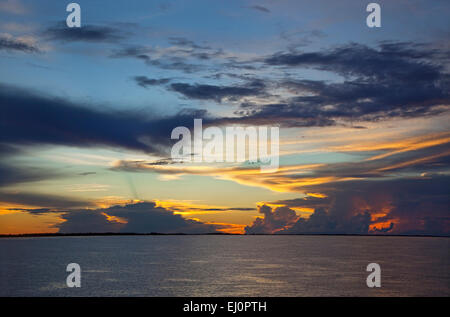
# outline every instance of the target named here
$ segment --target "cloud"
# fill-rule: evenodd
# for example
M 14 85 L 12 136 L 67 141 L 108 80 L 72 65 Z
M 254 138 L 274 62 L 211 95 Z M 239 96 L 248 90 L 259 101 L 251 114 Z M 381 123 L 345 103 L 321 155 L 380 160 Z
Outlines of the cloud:
M 305 208 L 305 207 L 317 209 L 320 208 L 328 207 L 331 202 L 329 198 L 330 197 L 323 196 L 325 197 L 316 197 L 308 195 L 302 198 L 299 198 L 275 201 L 270 203 L 271 204 L 278 206 L 283 206 L 291 208 L 302 207 L 300 208 Z
M 347 218 L 343 218 L 335 217 L 333 213 L 328 213 L 323 209 L 318 209 L 307 219 L 301 218 L 291 227 L 283 231 L 283 233 L 295 233 L 326 234 L 369 234 L 369 227 L 371 223 L 371 218 L 369 213 L 365 212 L 354 215 Z
M 220 103 L 224 98 L 234 101 L 238 100 L 243 97 L 250 96 L 257 96 L 265 94 L 265 85 L 260 81 L 253 81 L 244 86 L 220 86 L 201 84 L 194 84 L 194 85 L 183 83 L 174 83 L 170 85 L 171 89 L 181 94 L 190 99 L 209 100 L 214 100 Z
M 40 209 L 57 210 L 63 210 L 77 208 L 84 208 L 94 206 L 91 202 L 83 200 L 61 196 L 55 195 L 47 195 L 35 193 L 27 192 L 14 192 L 0 191 L 0 203 L 18 204 L 22 205 L 39 207 Z
M 107 147 L 118 147 L 150 153 L 164 154 L 172 142 L 170 138 L 170 133 L 174 127 L 180 126 L 192 127 L 194 117 L 204 117 L 203 112 L 185 110 L 171 117 L 151 118 L 149 114 L 130 111 L 125 112 L 100 110 L 83 103 L 78 104 L 67 100 L 30 91 L 11 86 L 0 84 L 0 107 L 2 114 L 0 121 L 0 144 L 29 145 L 47 144 L 88 147 L 101 145 Z
M 236 101 L 244 97 L 255 96 L 261 96 L 266 95 L 266 86 L 263 81 L 255 79 L 247 81 L 246 85 L 239 85 L 221 86 L 206 84 L 171 83 L 167 88 L 180 94 L 189 99 L 204 100 L 213 100 L 219 103 L 224 99 L 232 101 Z M 138 85 L 144 88 L 151 86 L 165 85 L 172 80 L 168 78 L 156 79 L 149 78 L 145 76 L 135 76 L 133 79 Z
M 172 175 L 205 175 L 234 181 L 240 184 L 265 188 L 275 191 L 287 192 L 312 193 L 302 198 L 269 202 L 259 211 L 264 215 L 247 228 L 246 233 L 332 233 L 365 234 L 377 233 L 396 234 L 450 235 L 450 218 L 448 212 L 449 199 L 448 192 L 450 178 L 446 169 L 450 161 L 449 140 L 447 131 L 374 144 L 357 144 L 353 147 L 346 147 L 345 151 L 363 154 L 359 161 L 322 164 L 305 164 L 281 166 L 276 173 L 260 173 L 258 168 L 243 166 L 228 168 L 173 165 L 168 166 L 149 165 L 144 161 L 136 162 L 124 161 L 118 162 L 112 169 L 153 172 Z M 293 211 L 302 209 L 315 210 L 309 220 L 303 217 L 295 222 Z M 339 152 L 345 149 L 335 148 Z M 277 211 L 280 206 L 284 208 Z
M 376 178 L 390 177 L 401 174 L 407 174 L 419 175 L 424 171 L 432 172 L 433 171 L 440 172 L 445 170 L 445 166 L 448 166 L 450 158 L 450 142 L 449 133 L 444 132 L 442 133 L 426 135 L 420 137 L 408 138 L 392 144 L 386 143 L 379 143 L 378 147 L 361 148 L 359 151 L 371 149 L 377 153 L 361 161 L 329 164 L 317 167 L 314 171 L 315 177 L 323 177 L 329 175 L 341 178 Z M 356 146 L 355 152 L 359 150 Z
M 25 164 L 14 164 L 15 162 L 11 158 L 14 156 L 26 154 L 24 150 L 16 146 L 0 143 L 0 188 L 6 186 L 47 179 L 60 177 L 64 175 L 63 173 L 57 172 L 53 169 L 43 168 L 38 168 L 34 166 L 30 166 Z
M 51 178 L 62 177 L 62 174 L 51 169 L 38 168 L 30 166 L 14 166 L 13 164 L 7 163 L 0 161 L 0 187 L 23 183 L 43 180 Z
M 84 25 L 78 29 L 78 27 L 70 28 L 66 26 L 65 22 L 59 22 L 57 25 L 49 27 L 43 32 L 43 36 L 48 39 L 63 42 L 89 42 L 93 43 L 106 42 L 117 42 L 124 38 L 125 34 L 121 30 L 107 26 L 88 25 Z
M 29 37 L 14 37 L 8 34 L 0 34 L 0 50 L 11 51 L 18 51 L 26 53 L 37 53 L 40 51 L 36 44 L 36 42 L 33 38 Z
M 190 73 L 208 71 L 219 77 L 223 74 L 232 77 L 243 76 L 224 71 L 224 69 L 245 68 L 250 69 L 254 72 L 261 71 L 277 73 L 309 68 L 328 73 L 333 73 L 339 77 L 333 80 L 305 80 L 295 76 L 273 79 L 246 79 L 244 84 L 232 85 L 218 85 L 195 83 L 173 83 L 167 87 L 189 99 L 214 101 L 219 103 L 224 99 L 240 102 L 240 107 L 229 117 L 216 118 L 215 125 L 236 124 L 266 125 L 275 123 L 285 127 L 320 127 L 357 122 L 373 122 L 395 118 L 410 118 L 437 115 L 450 109 L 450 82 L 445 49 L 432 49 L 423 44 L 395 42 L 383 42 L 374 47 L 354 43 L 314 52 L 301 52 L 292 47 L 289 51 L 276 53 L 265 57 L 255 57 L 237 61 L 233 55 L 223 54 L 223 61 L 215 60 L 218 69 L 211 69 L 211 66 L 193 61 L 202 53 L 212 54 L 214 50 L 207 46 L 203 46 L 184 38 L 171 38 L 172 47 L 164 48 L 142 47 L 127 47 L 115 52 L 111 57 L 120 58 L 129 57 L 139 59 L 151 66 Z M 158 84 L 158 81 L 150 81 L 149 84 Z
M 189 40 L 183 37 L 169 37 L 169 43 L 176 46 L 183 46 L 194 49 L 198 49 L 207 50 L 211 49 L 211 47 L 207 46 L 200 45 L 191 40 Z
M 144 62 L 146 65 L 166 70 L 172 70 L 179 71 L 190 74 L 205 71 L 219 71 L 222 67 L 219 65 L 215 66 L 208 60 L 220 58 L 225 58 L 226 56 L 222 49 L 218 49 L 205 45 L 198 44 L 188 39 L 181 37 L 168 37 L 169 46 L 165 47 L 155 46 L 149 46 L 129 45 L 115 50 L 110 54 L 110 58 L 133 58 Z
M 215 49 L 207 45 L 202 45 L 198 44 L 191 40 L 181 37 L 169 37 L 168 41 L 172 46 L 166 49 L 165 48 L 166 53 L 173 56 L 174 59 L 177 56 L 181 57 L 190 58 L 189 57 L 201 60 L 207 60 L 225 55 L 222 49 Z
M 252 5 L 254 6 L 249 6 L 248 8 L 261 12 L 266 13 L 270 13 L 271 11 L 265 7 L 258 5 Z
M 144 88 L 146 88 L 150 86 L 154 86 L 167 84 L 167 83 L 171 80 L 167 78 L 157 79 L 152 79 L 145 76 L 136 76 L 133 78 L 138 85 Z
M 308 218 L 302 217 L 288 227 L 287 222 L 284 230 L 275 230 L 267 224 L 271 222 L 271 213 L 267 213 L 263 219 L 256 219 L 254 223 L 248 227 L 248 233 L 269 233 L 273 232 L 295 234 L 370 234 L 437 235 L 450 236 L 450 216 L 448 212 L 448 206 L 450 202 L 447 189 L 450 184 L 450 175 L 435 175 L 422 177 L 406 177 L 381 181 L 359 180 L 308 186 L 307 190 L 321 191 L 327 195 L 323 198 L 310 197 L 267 203 L 290 208 L 314 207 L 315 212 Z
M 294 210 L 287 207 L 278 207 L 272 210 L 272 208 L 266 205 L 263 205 L 258 208 L 260 213 L 264 215 L 263 219 L 260 217 L 256 218 L 252 225 L 245 227 L 245 234 L 271 234 L 279 232 L 295 223 L 298 218 Z
M 199 221 L 186 219 L 179 215 L 175 214 L 171 211 L 161 207 L 157 207 L 155 203 L 151 202 L 141 202 L 124 205 L 118 205 L 107 208 L 88 210 L 80 210 L 67 212 L 62 215 L 63 222 L 56 225 L 62 233 L 112 232 L 122 232 L 145 233 L 157 232 L 158 233 L 212 233 L 216 232 L 216 226 L 205 224 Z
M 178 50 L 172 50 L 160 52 L 160 51 L 152 47 L 134 46 L 130 46 L 114 51 L 110 56 L 110 58 L 133 58 L 144 62 L 146 65 L 168 70 L 175 70 L 184 72 L 189 74 L 200 71 L 205 68 L 203 65 L 187 62 L 185 54 L 191 54 L 185 51 L 181 52 Z M 177 55 L 182 52 L 182 57 Z
M 399 117 L 404 118 L 434 115 L 450 109 L 450 78 L 445 66 L 445 62 L 442 56 L 444 52 L 425 48 L 423 45 L 407 43 L 385 43 L 376 48 L 354 43 L 318 52 L 300 52 L 294 51 L 277 53 L 263 59 L 267 66 L 291 70 L 295 68 L 312 68 L 322 71 L 332 72 L 343 77 L 341 81 L 329 82 L 321 80 L 312 80 L 292 79 L 281 81 L 278 86 L 293 95 L 272 103 L 242 103 L 241 108 L 235 112 L 237 118 L 228 118 L 229 122 L 256 124 L 272 121 L 280 122 L 285 126 L 323 126 L 336 124 L 339 120 L 354 121 L 376 121 Z
M 282 201 L 278 201 L 270 203 L 282 207 L 276 207 L 273 212 L 271 207 L 264 205 L 264 212 L 259 211 L 264 214 L 264 218 L 257 218 L 252 225 L 246 227 L 246 234 L 271 234 L 275 233 L 282 234 L 368 234 L 370 225 L 372 224 L 370 213 L 366 210 L 353 214 L 354 210 L 343 202 L 343 197 L 333 197 L 333 200 L 326 197 L 322 198 L 307 196 L 303 198 Z M 309 218 L 297 217 L 293 208 L 313 207 L 314 211 Z M 284 210 L 282 216 L 275 217 L 279 210 Z M 379 230 L 379 232 L 392 230 L 392 226 L 387 230 Z
M 424 171 L 442 173 L 449 164 L 450 154 L 450 139 L 447 132 L 397 140 L 392 142 L 379 143 L 375 146 L 359 144 L 343 148 L 338 147 L 332 151 L 340 152 L 359 153 L 360 159 L 349 162 L 335 163 L 329 163 L 281 165 L 275 173 L 260 173 L 260 166 L 251 166 L 245 165 L 229 167 L 174 164 L 157 164 L 143 160 L 121 160 L 114 163 L 111 170 L 138 172 L 150 172 L 173 176 L 192 175 L 206 175 L 223 179 L 231 180 L 240 184 L 256 186 L 278 192 L 304 192 L 310 186 L 320 184 L 324 186 L 328 183 L 343 182 L 355 179 L 368 179 L 376 181 L 382 181 L 396 176 L 411 175 L 420 176 Z
M 378 49 L 361 44 L 353 43 L 337 47 L 332 49 L 319 52 L 297 52 L 277 53 L 264 59 L 267 65 L 298 67 L 313 67 L 321 70 L 325 70 L 335 72 L 347 76 L 351 75 L 382 79 L 389 79 L 394 78 L 413 81 L 418 79 L 429 80 L 436 79 L 439 75 L 439 68 L 424 61 L 437 57 L 438 51 L 424 48 L 424 45 L 418 44 L 395 42 L 384 42 L 380 44 Z
M 349 193 L 363 191 L 360 199 L 374 206 L 387 206 L 388 212 L 382 213 L 378 213 L 375 223 L 378 227 L 386 227 L 394 223 L 392 230 L 388 231 L 390 233 L 428 235 L 450 235 L 450 216 L 448 212 L 448 208 L 450 201 L 447 188 L 450 186 L 450 177 L 444 174 L 425 177 L 398 179 L 387 181 L 383 184 L 377 183 L 350 183 L 347 185 L 349 189 Z
M 309 107 L 291 103 L 256 104 L 249 102 L 245 102 L 241 104 L 240 109 L 236 110 L 233 117 L 225 117 L 216 119 L 218 124 L 233 124 L 256 125 L 279 125 L 283 127 L 320 127 L 333 126 L 337 124 L 336 119 L 326 115 L 322 115 L 315 111 L 315 107 L 313 105 Z
M 193 207 L 195 208 L 191 208 L 191 210 L 206 211 L 251 211 L 255 210 L 255 208 L 243 207 L 239 207 L 221 208 L 197 208 Z
M 183 200 L 154 200 L 157 206 L 170 210 L 177 214 L 184 215 L 198 216 L 208 214 L 220 214 L 224 212 L 239 211 L 251 211 L 256 210 L 256 208 L 248 207 L 229 207 L 217 205 L 210 205 L 200 204 L 195 201 Z

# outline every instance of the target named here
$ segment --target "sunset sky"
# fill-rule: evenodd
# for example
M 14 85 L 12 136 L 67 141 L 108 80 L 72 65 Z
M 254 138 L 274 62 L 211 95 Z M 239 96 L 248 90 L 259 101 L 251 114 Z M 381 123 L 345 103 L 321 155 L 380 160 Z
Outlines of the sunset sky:
M 65 23 L 67 1 L 0 0 L 0 234 L 61 232 L 68 233 L 90 232 L 235 233 L 310 233 L 450 235 L 450 75 L 450 5 L 448 1 L 377 1 L 382 7 L 382 28 L 368 28 L 366 22 L 368 1 L 136 1 L 77 1 L 81 7 L 81 28 L 68 28 Z M 205 126 L 271 126 L 280 128 L 280 168 L 275 172 L 262 174 L 258 165 L 247 163 L 176 163 L 170 160 L 171 131 L 178 126 L 193 127 L 194 118 L 202 118 Z

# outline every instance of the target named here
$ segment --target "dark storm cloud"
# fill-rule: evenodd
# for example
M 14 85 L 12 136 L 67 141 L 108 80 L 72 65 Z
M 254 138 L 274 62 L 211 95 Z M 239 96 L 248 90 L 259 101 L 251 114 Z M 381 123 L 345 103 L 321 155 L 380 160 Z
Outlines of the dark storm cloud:
M 349 216 L 350 217 L 344 218 L 337 217 L 331 212 L 327 213 L 323 208 L 319 208 L 307 219 L 301 218 L 290 228 L 283 231 L 282 233 L 299 234 L 297 233 L 326 234 L 365 234 L 369 233 L 369 227 L 371 223 L 371 217 L 369 212 L 364 212 Z
M 233 124 L 256 125 L 279 125 L 285 127 L 317 127 L 332 126 L 337 124 L 335 118 L 331 118 L 325 115 L 322 115 L 315 113 L 313 107 L 304 107 L 304 113 L 301 108 L 294 104 L 278 103 L 259 105 L 246 102 L 241 104 L 240 110 L 235 111 L 235 116 L 218 118 L 216 120 L 217 125 Z
M 282 205 L 290 208 L 295 207 L 306 207 L 319 208 L 328 206 L 330 202 L 329 198 L 327 197 L 320 198 L 311 196 L 307 196 L 303 198 L 290 199 L 286 200 L 279 200 L 271 203 L 277 205 Z
M 204 112 L 184 110 L 175 116 L 150 119 L 148 114 L 130 111 L 125 112 L 115 111 L 102 111 L 88 105 L 78 104 L 59 98 L 39 94 L 10 86 L 0 85 L 0 107 L 2 115 L 0 119 L 0 144 L 31 145 L 48 144 L 87 147 L 102 145 L 108 147 L 118 147 L 158 154 L 162 154 L 172 142 L 170 135 L 173 128 L 179 126 L 191 127 L 193 123 L 193 117 L 200 118 L 204 116 Z
M 146 88 L 150 86 L 154 86 L 167 84 L 167 83 L 171 80 L 167 78 L 157 79 L 152 79 L 145 76 L 136 76 L 133 78 L 138 85 L 144 88 Z
M 81 27 L 75 27 L 71 28 L 67 27 L 65 22 L 61 22 L 54 26 L 48 27 L 43 33 L 43 37 L 52 40 L 64 42 L 117 42 L 125 37 L 125 35 L 121 30 L 114 28 L 106 26 L 88 25 L 84 25 Z
M 272 210 L 272 208 L 266 205 L 261 205 L 263 206 L 259 206 L 259 212 L 265 216 L 262 218 L 260 217 L 256 218 L 252 225 L 245 227 L 245 234 L 270 234 L 275 233 L 282 230 L 286 227 L 293 224 L 298 218 L 294 210 L 287 207 L 278 207 Z
M 209 100 L 214 100 L 220 103 L 225 98 L 232 100 L 238 100 L 243 97 L 250 96 L 257 96 L 265 94 L 265 86 L 263 82 L 259 81 L 254 81 L 242 86 L 221 86 L 202 84 L 195 84 L 193 85 L 185 83 L 174 83 L 170 85 L 171 89 L 181 94 L 190 99 Z
M 370 194 L 377 192 L 384 195 L 392 208 L 390 212 L 385 216 L 376 220 L 382 222 L 394 222 L 398 220 L 393 226 L 392 233 L 411 234 L 446 235 L 450 235 L 450 216 L 449 212 L 450 200 L 448 188 L 450 188 L 450 177 L 446 175 L 425 176 L 419 178 L 399 179 L 388 181 L 383 184 L 375 183 L 361 183 L 363 184 L 352 183 L 346 184 L 349 191 L 357 192 L 363 190 L 365 194 L 362 198 L 375 206 L 374 195 Z
M 268 204 L 281 205 L 286 208 L 313 208 L 315 211 L 309 219 L 301 218 L 289 227 L 286 221 L 284 230 L 276 230 L 271 212 L 259 219 L 246 229 L 246 233 L 289 233 L 362 234 L 375 233 L 433 235 L 450 235 L 449 193 L 450 181 L 446 168 L 450 162 L 450 151 L 446 133 L 438 136 L 424 138 L 407 151 L 395 151 L 370 160 L 322 165 L 314 169 L 310 175 L 284 175 L 278 182 L 300 181 L 304 179 L 328 177 L 333 176 L 338 180 L 317 185 L 303 185 L 292 189 L 300 192 L 321 193 L 324 197 L 307 196 L 303 198 L 276 201 Z M 426 144 L 433 139 L 437 145 L 420 148 L 421 141 Z
M 60 217 L 66 221 L 62 223 L 54 226 L 58 228 L 60 233 L 101 233 L 120 232 L 121 227 L 123 227 L 123 224 L 116 222 L 109 222 L 106 217 L 106 216 L 101 213 L 101 211 L 85 210 L 80 210 L 78 211 L 73 211 L 65 213 Z
M 295 95 L 280 102 L 269 104 L 257 104 L 243 103 L 236 113 L 238 117 L 231 120 L 258 124 L 265 121 L 279 121 L 286 126 L 319 126 L 335 124 L 337 119 L 374 121 L 387 118 L 402 117 L 417 117 L 436 114 L 447 109 L 450 102 L 450 77 L 445 68 L 441 51 L 428 49 L 422 45 L 406 43 L 382 43 L 378 49 L 359 44 L 351 44 L 328 50 L 307 53 L 291 52 L 274 54 L 263 61 L 269 66 L 291 68 L 313 68 L 338 74 L 344 77 L 344 81 L 331 83 L 324 81 L 302 80 L 286 80 L 279 83 L 279 87 L 286 89 Z
M 311 207 L 316 210 L 308 219 L 300 218 L 292 225 L 276 233 L 302 234 L 306 233 L 339 234 L 357 234 L 380 233 L 398 234 L 435 235 L 450 236 L 450 216 L 448 208 L 450 201 L 448 190 L 450 186 L 450 176 L 437 174 L 418 177 L 409 177 L 379 181 L 367 180 L 358 180 L 330 183 L 323 185 L 309 186 L 303 189 L 326 193 L 327 197 L 323 198 L 306 197 L 297 199 L 272 202 L 289 207 Z M 246 233 L 271 233 L 273 211 L 267 216 L 258 219 L 250 226 L 246 228 Z
M 439 78 L 439 67 L 426 63 L 426 61 L 436 57 L 437 51 L 433 50 L 427 49 L 422 45 L 409 43 L 397 43 L 381 43 L 378 49 L 369 47 L 361 44 L 353 43 L 326 51 L 305 53 L 299 52 L 277 53 L 265 59 L 265 63 L 269 65 L 279 66 L 300 67 L 310 67 L 335 72 L 347 76 L 361 76 L 381 79 L 390 79 L 394 78 L 411 81 L 418 80 L 433 80 Z
M 370 215 L 367 211 L 345 218 L 336 217 L 332 212 L 326 212 L 324 208 L 317 208 L 313 214 L 307 219 L 296 216 L 295 211 L 287 207 L 278 207 L 273 210 L 267 206 L 260 207 L 265 209 L 263 218 L 257 218 L 252 225 L 245 227 L 246 234 L 335 234 L 369 234 L 369 225 L 372 224 Z M 282 215 L 279 211 L 283 211 Z
M 287 207 L 278 207 L 273 209 L 266 205 L 260 206 L 260 212 L 265 216 L 256 218 L 252 225 L 245 227 L 246 234 L 304 234 L 308 233 L 315 234 L 365 234 L 369 233 L 369 226 L 371 223 L 371 218 L 369 212 L 364 212 L 353 215 L 346 215 L 344 218 L 341 212 L 339 215 L 333 210 L 327 213 L 323 207 L 316 207 L 314 213 L 307 219 L 297 216 L 294 210 Z M 304 204 L 300 207 L 311 206 L 308 199 L 304 199 Z
M 28 53 L 35 53 L 39 52 L 39 49 L 34 45 L 22 40 L 16 38 L 4 36 L 5 35 L 0 35 L 0 52 L 1 50 L 10 51 L 18 51 Z
M 184 83 L 172 83 L 169 87 L 174 91 L 190 99 L 220 101 L 226 97 L 234 101 L 243 99 L 240 108 L 235 111 L 234 116 L 226 118 L 217 118 L 216 124 L 252 124 L 256 125 L 276 123 L 288 127 L 328 126 L 348 121 L 356 122 L 367 121 L 377 121 L 392 118 L 408 118 L 435 115 L 450 108 L 450 77 L 446 68 L 447 52 L 442 49 L 432 49 L 422 44 L 383 42 L 377 48 L 354 43 L 316 52 L 300 52 L 294 49 L 269 56 L 246 61 L 237 61 L 231 56 L 228 63 L 217 64 L 223 71 L 217 70 L 216 74 L 228 73 L 224 69 L 243 68 L 260 69 L 262 65 L 276 72 L 282 70 L 291 71 L 297 68 L 312 68 L 317 70 L 331 72 L 343 77 L 335 82 L 320 80 L 309 80 L 294 78 L 276 80 L 270 79 L 251 81 L 242 85 L 220 85 Z M 193 64 L 188 57 L 167 55 L 163 58 L 154 59 L 154 49 L 146 47 L 128 47 L 115 52 L 111 57 L 132 57 L 142 60 L 148 65 L 190 73 L 205 70 L 205 65 Z M 183 38 L 172 38 L 172 43 L 190 57 L 203 52 L 211 53 L 211 49 Z M 270 103 L 253 103 L 243 98 L 250 96 L 272 96 L 274 101 Z M 287 90 L 291 95 L 282 97 L 277 90 L 271 88 Z M 149 84 L 158 84 L 152 80 Z
M 122 206 L 114 206 L 102 209 L 86 210 L 80 210 L 67 212 L 61 216 L 66 221 L 57 225 L 59 232 L 66 233 L 108 232 L 122 232 L 145 233 L 157 232 L 158 233 L 211 233 L 216 232 L 215 226 L 206 224 L 193 220 L 185 219 L 179 215 L 175 214 L 171 211 L 161 207 L 156 207 L 156 204 L 152 202 L 139 202 L 141 203 L 130 204 Z M 122 223 L 118 222 L 113 219 L 108 220 L 107 216 L 117 217 L 127 223 Z

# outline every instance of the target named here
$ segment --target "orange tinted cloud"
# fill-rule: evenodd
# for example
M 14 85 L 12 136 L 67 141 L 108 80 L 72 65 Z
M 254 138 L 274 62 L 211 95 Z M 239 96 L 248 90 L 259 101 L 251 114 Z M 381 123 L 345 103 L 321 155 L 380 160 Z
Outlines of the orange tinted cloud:
M 15 234 L 38 233 L 54 233 L 59 230 L 53 226 L 62 222 L 62 221 L 58 213 L 46 213 L 37 215 L 22 210 L 30 208 L 34 208 L 32 207 L 23 205 L 2 203 L 0 206 L 0 234 Z
M 261 173 L 260 167 L 234 166 L 223 167 L 218 164 L 204 164 L 200 165 L 184 164 L 154 165 L 144 161 L 118 161 L 114 162 L 114 168 L 122 170 L 153 172 L 174 177 L 179 177 L 183 175 L 202 175 L 209 176 L 219 179 L 229 180 L 243 185 L 264 188 L 276 192 L 298 192 L 305 193 L 308 187 L 331 183 L 361 179 L 370 174 L 381 176 L 387 171 L 417 165 L 441 157 L 449 155 L 449 151 L 432 155 L 418 151 L 450 143 L 450 132 L 445 132 L 424 135 L 417 137 L 408 137 L 388 142 L 382 142 L 373 140 L 362 143 L 355 143 L 332 147 L 332 151 L 348 151 L 352 152 L 371 151 L 386 151 L 388 152 L 379 154 L 353 162 L 329 164 L 301 164 L 283 165 L 274 173 Z M 388 157 L 407 152 L 413 152 L 413 157 L 399 163 L 387 159 Z M 362 176 L 352 177 L 354 173 Z
M 206 222 L 206 224 L 210 224 L 216 226 L 216 230 L 224 233 L 235 234 L 244 234 L 246 225 L 240 224 L 225 223 L 215 222 Z
M 104 212 L 100 213 L 105 216 L 107 220 L 107 221 L 112 222 L 120 223 L 121 224 L 125 224 L 129 222 L 125 219 L 120 217 L 110 215 Z

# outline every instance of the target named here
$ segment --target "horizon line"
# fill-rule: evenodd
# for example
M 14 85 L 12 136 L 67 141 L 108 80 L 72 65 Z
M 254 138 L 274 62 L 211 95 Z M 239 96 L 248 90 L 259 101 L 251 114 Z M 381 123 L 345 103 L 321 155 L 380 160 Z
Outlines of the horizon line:
M 10 238 L 33 237 L 53 237 L 76 236 L 159 236 L 164 235 L 168 236 L 173 235 L 182 235 L 187 236 L 202 235 L 206 236 L 211 235 L 246 236 L 359 236 L 382 237 L 429 237 L 450 238 L 450 235 L 405 234 L 357 234 L 335 233 L 282 233 L 284 234 L 276 233 L 256 233 L 248 234 L 219 232 L 203 233 L 161 233 L 157 232 L 143 233 L 123 232 L 125 233 L 103 232 L 105 233 L 36 233 L 14 234 L 0 234 L 0 238 Z

